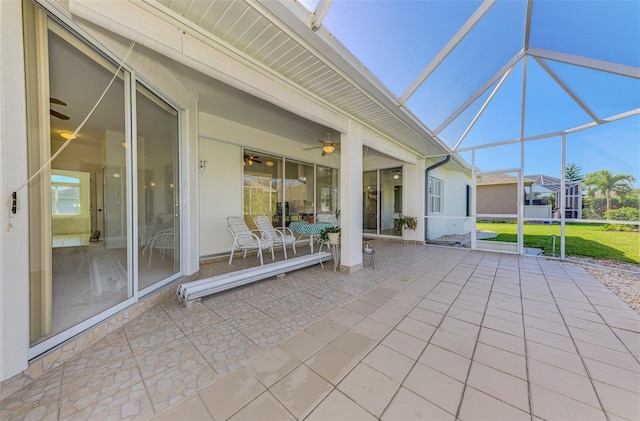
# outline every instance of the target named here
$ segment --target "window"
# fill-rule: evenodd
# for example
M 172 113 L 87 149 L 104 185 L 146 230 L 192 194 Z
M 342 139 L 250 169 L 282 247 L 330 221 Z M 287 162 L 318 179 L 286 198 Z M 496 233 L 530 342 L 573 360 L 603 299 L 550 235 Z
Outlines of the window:
M 442 195 L 443 191 L 443 181 L 438 179 L 433 178 L 429 178 L 429 214 L 433 215 L 442 213 L 443 209 Z
M 51 201 L 52 215 L 78 215 L 82 212 L 81 187 L 81 182 L 79 177 L 60 174 L 56 174 L 54 170 L 54 174 L 51 175 Z

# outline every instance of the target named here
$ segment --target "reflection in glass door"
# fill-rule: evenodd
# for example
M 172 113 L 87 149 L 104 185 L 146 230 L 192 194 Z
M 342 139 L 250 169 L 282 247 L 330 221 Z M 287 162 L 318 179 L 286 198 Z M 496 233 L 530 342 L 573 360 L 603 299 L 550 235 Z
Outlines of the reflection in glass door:
M 138 201 L 138 289 L 143 290 L 161 281 L 177 276 L 180 272 L 179 176 L 178 165 L 178 115 L 177 111 L 151 91 L 138 83 L 136 92 Z

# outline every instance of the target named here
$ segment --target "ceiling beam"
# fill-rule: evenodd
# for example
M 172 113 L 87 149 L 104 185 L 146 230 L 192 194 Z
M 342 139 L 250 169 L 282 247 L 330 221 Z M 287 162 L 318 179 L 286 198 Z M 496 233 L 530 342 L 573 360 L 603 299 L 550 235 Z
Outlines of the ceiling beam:
M 432 60 L 398 100 L 402 106 L 446 58 L 465 37 L 490 9 L 497 0 L 485 0 L 472 15 Z

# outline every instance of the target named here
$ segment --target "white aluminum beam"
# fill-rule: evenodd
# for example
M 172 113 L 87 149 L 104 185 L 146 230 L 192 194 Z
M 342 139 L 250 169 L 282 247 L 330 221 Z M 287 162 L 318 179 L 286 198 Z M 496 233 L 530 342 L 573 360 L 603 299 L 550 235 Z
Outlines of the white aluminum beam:
M 319 0 L 319 1 L 313 14 L 310 23 L 310 27 L 314 32 L 318 30 L 322 25 L 322 23 L 332 4 L 333 0 Z
M 533 57 L 536 61 L 562 88 L 595 122 L 601 122 L 601 120 L 596 114 L 564 81 L 557 73 L 553 71 L 550 67 L 545 61 L 538 57 Z
M 491 8 L 495 4 L 496 0 L 485 0 L 474 13 L 447 43 L 433 59 L 399 99 L 399 104 L 402 106 L 446 58 L 474 27 Z
M 468 108 L 479 97 L 507 72 L 516 65 L 518 61 L 524 57 L 524 48 L 516 54 L 489 79 L 455 111 L 433 132 L 437 135 L 443 130 L 454 120 Z
M 511 69 L 507 70 L 498 84 L 477 113 L 453 148 L 453 151 L 456 151 L 459 146 L 472 128 L 483 113 L 486 108 L 492 100 L 504 83 L 513 70 L 513 66 Z
M 637 79 L 640 79 L 640 68 L 621 64 L 574 55 L 544 49 L 534 48 L 527 48 L 526 54 L 537 57 L 565 63 L 600 71 L 606 72 Z

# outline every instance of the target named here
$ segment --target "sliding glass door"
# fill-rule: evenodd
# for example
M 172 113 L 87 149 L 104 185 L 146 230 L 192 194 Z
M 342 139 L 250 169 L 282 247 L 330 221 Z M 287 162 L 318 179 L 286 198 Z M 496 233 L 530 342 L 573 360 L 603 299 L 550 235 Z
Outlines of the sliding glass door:
M 43 11 L 25 2 L 25 60 L 27 64 L 28 130 L 29 187 L 30 250 L 30 358 L 34 357 L 65 341 L 135 302 L 135 297 L 143 295 L 180 275 L 178 111 L 166 101 L 133 79 L 133 75 L 69 30 L 48 19 Z
M 150 90 L 138 83 L 136 89 L 137 154 L 138 242 L 138 289 L 143 290 L 180 272 L 179 199 L 178 144 L 177 140 L 178 112 Z
M 101 103 L 85 126 L 75 137 L 71 136 L 113 78 L 118 67 L 57 25 L 51 22 L 37 27 L 35 32 L 43 35 L 33 45 L 30 58 L 38 63 L 27 76 L 31 87 L 37 86 L 36 79 L 48 82 L 29 98 L 29 173 L 37 174 L 29 186 L 30 210 L 30 320 L 31 342 L 33 346 L 78 325 L 132 297 L 128 243 L 127 221 L 131 217 L 128 203 L 130 167 L 127 161 L 125 100 L 126 92 L 126 73 L 119 71 Z M 57 157 L 47 164 L 48 160 L 58 152 Z M 49 118 L 44 120 L 40 117 L 44 112 Z
M 402 236 L 401 227 L 398 222 L 402 215 L 402 167 L 384 169 L 367 171 L 363 172 L 363 233 L 396 236 Z

